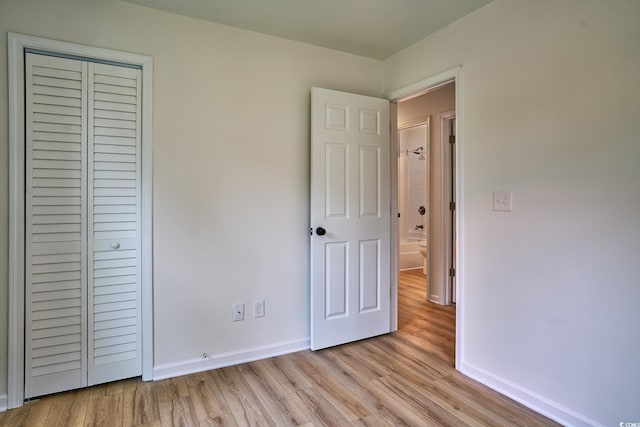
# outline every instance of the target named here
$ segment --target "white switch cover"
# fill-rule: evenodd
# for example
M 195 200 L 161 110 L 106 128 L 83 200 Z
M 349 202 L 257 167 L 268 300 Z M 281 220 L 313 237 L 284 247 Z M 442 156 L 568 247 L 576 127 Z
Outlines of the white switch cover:
M 493 211 L 512 211 L 512 193 L 509 191 L 493 191 Z

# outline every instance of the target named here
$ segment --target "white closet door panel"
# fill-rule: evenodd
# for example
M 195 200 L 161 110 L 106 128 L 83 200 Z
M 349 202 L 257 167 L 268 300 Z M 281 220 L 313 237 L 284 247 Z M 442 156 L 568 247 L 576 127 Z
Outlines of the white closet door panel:
M 87 360 L 86 277 L 87 267 L 86 254 L 87 230 L 86 197 L 87 150 L 86 145 L 87 97 L 87 65 L 79 61 L 31 54 L 25 54 L 26 141 L 25 302 L 25 398 L 86 386 Z
M 141 154 L 140 117 L 141 73 L 137 70 L 100 64 L 89 64 L 89 109 L 88 128 L 89 184 L 88 188 L 89 244 L 89 303 L 88 307 L 89 323 L 89 383 L 94 384 L 141 374 L 140 226 L 140 158 Z

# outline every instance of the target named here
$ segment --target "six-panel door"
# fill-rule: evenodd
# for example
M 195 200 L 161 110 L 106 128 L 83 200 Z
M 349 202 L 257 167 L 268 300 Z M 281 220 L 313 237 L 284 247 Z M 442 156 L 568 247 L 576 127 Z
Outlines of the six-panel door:
M 311 230 L 321 227 L 327 230 L 325 235 L 311 234 L 311 348 L 318 349 L 389 332 L 390 328 L 390 263 L 389 126 L 389 106 L 386 100 L 324 89 L 312 88 L 311 197 Z

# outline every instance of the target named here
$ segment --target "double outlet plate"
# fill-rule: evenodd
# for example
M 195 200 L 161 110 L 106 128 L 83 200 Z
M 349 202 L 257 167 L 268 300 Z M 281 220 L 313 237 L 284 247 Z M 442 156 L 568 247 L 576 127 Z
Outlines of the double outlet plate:
M 245 303 L 235 303 L 232 307 L 232 321 L 240 321 L 244 320 L 245 316 Z M 260 318 L 265 316 L 265 302 L 262 298 L 261 300 L 254 300 L 253 305 L 253 318 Z

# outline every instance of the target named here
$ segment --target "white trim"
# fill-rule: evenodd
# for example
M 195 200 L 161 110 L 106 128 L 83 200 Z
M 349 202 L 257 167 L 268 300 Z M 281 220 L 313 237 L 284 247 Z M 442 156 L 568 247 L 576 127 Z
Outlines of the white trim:
M 142 308 L 142 375 L 144 381 L 152 378 L 153 350 L 152 277 L 152 118 L 153 58 L 149 56 L 92 47 L 8 32 L 9 100 L 9 309 L 8 352 L 8 390 L 7 405 L 10 409 L 23 405 L 24 387 L 24 293 L 24 156 L 24 48 L 30 48 L 70 55 L 74 55 L 141 66 L 143 83 L 142 105 L 143 109 L 142 118 L 142 227 L 141 231 L 142 249 L 142 293 L 141 298 Z
M 460 66 L 453 69 L 442 72 L 436 75 L 432 76 L 399 89 L 389 92 L 386 96 L 387 99 L 394 101 L 407 100 L 421 95 L 429 91 L 432 91 L 450 82 L 457 77 L 452 73 L 453 71 L 457 72 L 461 70 L 461 66 Z
M 480 368 L 464 363 L 462 373 L 535 411 L 565 426 L 582 427 L 605 427 L 604 425 L 582 414 L 576 412 L 554 401 L 505 379 L 492 374 Z
M 442 157 L 440 160 L 443 165 L 445 164 L 445 158 L 448 157 L 444 152 L 449 151 L 449 142 L 447 137 L 448 133 L 444 131 L 444 125 L 446 121 L 456 117 L 455 109 L 438 114 L 439 130 L 439 135 L 438 142 L 441 146 Z M 443 224 L 441 224 L 446 233 L 446 239 L 442 242 L 443 246 L 436 250 L 442 250 L 446 255 L 443 259 L 442 271 L 446 272 L 446 277 L 449 277 L 448 271 L 448 266 L 452 264 L 451 255 L 451 238 L 450 234 L 452 229 L 451 225 L 450 215 L 443 216 Z M 446 176 L 442 182 L 443 186 L 441 193 L 443 198 L 441 202 L 443 206 L 447 206 L 449 203 L 447 196 L 449 194 L 450 180 L 450 176 Z M 449 305 L 452 303 L 452 294 L 449 279 L 445 286 L 443 294 L 443 300 L 442 304 Z
M 307 350 L 311 347 L 309 338 L 283 342 L 282 343 L 234 352 L 223 353 L 215 355 L 208 355 L 197 358 L 173 363 L 158 365 L 153 368 L 153 380 L 159 380 L 225 367 L 255 361 L 300 351 Z
M 463 145 L 464 140 L 463 133 L 463 101 L 462 66 L 459 66 L 399 89 L 389 92 L 386 97 L 393 102 L 413 98 L 455 80 L 456 139 L 456 194 L 457 198 L 456 211 L 456 229 L 457 233 L 456 256 L 456 275 L 457 289 L 455 366 L 460 372 L 464 358 L 464 258 L 464 220 L 464 194 L 463 189 L 464 181 L 463 156 L 464 152 Z M 392 184 L 392 200 L 397 198 L 397 181 L 395 187 Z M 397 233 L 397 220 L 392 228 Z M 397 286 L 391 291 L 397 293 Z
M 7 410 L 7 402 L 8 398 L 6 394 L 2 394 L 4 395 L 0 395 L 0 412 L 3 412 Z
M 23 376 L 24 372 L 24 219 L 24 160 L 25 156 L 24 147 L 24 75 L 23 48 L 19 39 L 14 34 L 8 33 L 9 121 L 9 273 L 8 306 L 8 386 L 7 407 L 12 408 L 21 406 L 23 402 L 24 390 Z
M 390 161 L 390 196 L 391 200 L 390 207 L 390 245 L 391 243 L 390 254 L 390 332 L 395 332 L 398 328 L 398 301 L 397 297 L 398 293 L 399 255 L 398 232 L 398 199 L 397 195 L 398 179 L 398 162 L 399 154 L 397 136 L 397 103 L 393 102 L 389 102 L 390 140 L 390 149 L 389 153 Z

